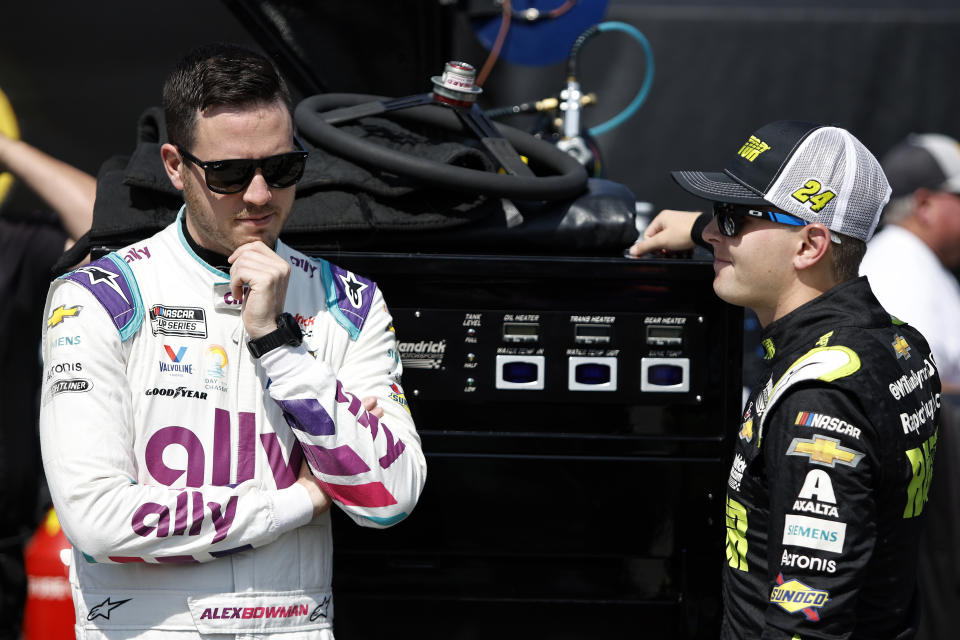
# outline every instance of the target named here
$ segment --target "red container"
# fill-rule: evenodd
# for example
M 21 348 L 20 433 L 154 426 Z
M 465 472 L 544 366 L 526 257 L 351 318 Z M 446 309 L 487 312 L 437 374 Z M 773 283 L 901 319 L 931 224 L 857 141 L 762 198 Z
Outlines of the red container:
M 61 550 L 72 548 L 63 533 L 52 507 L 46 517 L 29 542 L 25 551 L 25 563 L 28 590 L 23 622 L 23 640 L 69 640 L 75 637 L 75 614 L 68 577 L 68 567 L 61 562 L 60 556 Z

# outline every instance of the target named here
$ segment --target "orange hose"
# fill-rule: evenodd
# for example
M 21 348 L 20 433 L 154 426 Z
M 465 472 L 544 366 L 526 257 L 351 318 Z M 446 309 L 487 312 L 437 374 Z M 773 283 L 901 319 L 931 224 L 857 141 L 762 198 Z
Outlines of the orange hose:
M 475 82 L 475 86 L 482 86 L 492 69 L 498 58 L 510 26 L 511 10 L 511 0 L 503 0 L 501 24 L 494 44 Z

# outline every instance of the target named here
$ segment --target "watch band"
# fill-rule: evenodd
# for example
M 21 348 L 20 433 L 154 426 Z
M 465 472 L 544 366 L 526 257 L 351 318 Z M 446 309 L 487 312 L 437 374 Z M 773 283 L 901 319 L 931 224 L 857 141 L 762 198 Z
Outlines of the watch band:
M 265 335 L 247 342 L 248 348 L 254 358 L 259 358 L 266 353 L 284 345 L 299 346 L 302 341 L 302 332 L 299 325 L 291 314 L 284 312 L 277 317 L 277 329 Z

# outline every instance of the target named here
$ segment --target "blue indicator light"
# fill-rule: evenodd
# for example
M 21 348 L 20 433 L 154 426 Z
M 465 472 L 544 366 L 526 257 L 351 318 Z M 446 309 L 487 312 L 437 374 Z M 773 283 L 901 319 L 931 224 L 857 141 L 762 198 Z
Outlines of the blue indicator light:
M 650 367 L 647 372 L 647 380 L 650 384 L 658 386 L 672 386 L 681 384 L 683 381 L 683 368 L 677 365 L 659 364 Z
M 611 369 L 609 365 L 594 363 L 579 364 L 575 368 L 575 379 L 578 384 L 595 385 L 606 384 L 611 381 Z
M 503 365 L 503 380 L 512 383 L 524 383 L 535 382 L 538 378 L 539 368 L 537 364 L 529 362 L 509 362 Z

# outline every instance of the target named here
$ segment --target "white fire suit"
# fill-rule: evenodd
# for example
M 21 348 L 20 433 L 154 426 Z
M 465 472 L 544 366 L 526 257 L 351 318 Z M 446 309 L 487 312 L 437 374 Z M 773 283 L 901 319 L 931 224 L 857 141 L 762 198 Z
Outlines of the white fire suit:
M 63 276 L 51 285 L 45 312 L 41 436 L 44 465 L 56 510 L 73 550 L 70 574 L 76 608 L 78 638 L 181 637 L 233 637 L 332 638 L 331 539 L 329 512 L 312 521 L 312 504 L 305 489 L 294 483 L 304 455 L 327 495 L 359 525 L 385 528 L 405 518 L 415 505 L 426 478 L 424 455 L 400 385 L 401 366 L 390 314 L 375 283 L 325 261 L 312 259 L 279 242 L 275 250 L 292 265 L 285 306 L 303 328 L 304 344 L 273 349 L 257 361 L 249 353 L 238 302 L 229 294 L 228 275 L 202 261 L 187 244 L 179 219 L 161 232 Z M 363 410 L 360 398 L 375 395 L 385 414 L 381 420 Z

